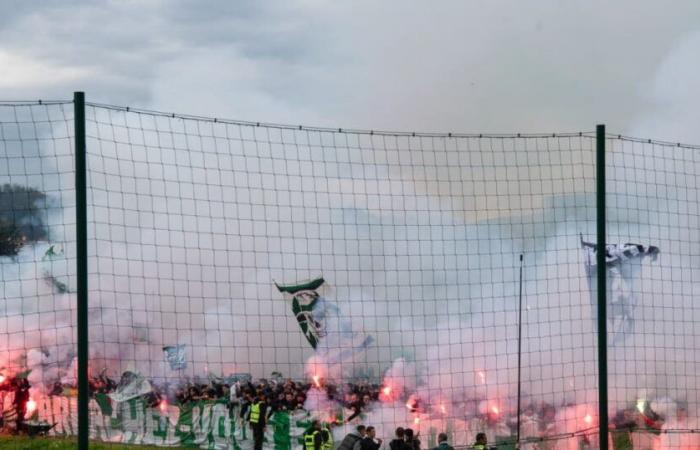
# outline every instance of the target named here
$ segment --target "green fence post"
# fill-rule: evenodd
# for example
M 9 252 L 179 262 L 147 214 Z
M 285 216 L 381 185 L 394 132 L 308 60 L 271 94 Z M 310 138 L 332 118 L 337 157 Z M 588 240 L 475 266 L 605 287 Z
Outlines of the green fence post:
M 606 245 L 605 174 L 605 125 L 597 125 L 596 134 L 596 191 L 597 231 L 597 247 L 596 258 L 597 272 L 598 328 L 598 361 L 599 383 L 599 435 L 600 441 L 599 450 L 608 450 L 608 405 L 607 360 L 607 309 L 606 286 L 606 264 L 605 253 Z
M 88 368 L 88 287 L 87 216 L 86 175 L 87 171 L 86 162 L 85 101 L 84 92 L 74 92 L 75 169 L 76 211 L 77 269 L 77 345 L 78 367 L 78 449 L 87 450 L 89 445 L 89 414 L 88 405 L 89 401 Z

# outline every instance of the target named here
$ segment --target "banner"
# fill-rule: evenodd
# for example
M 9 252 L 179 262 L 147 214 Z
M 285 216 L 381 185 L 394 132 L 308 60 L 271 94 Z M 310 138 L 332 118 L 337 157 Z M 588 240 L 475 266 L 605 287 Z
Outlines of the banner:
M 169 405 L 163 410 L 158 407 L 149 407 L 143 399 L 139 397 L 120 402 L 113 401 L 113 397 L 98 393 L 95 398 L 90 400 L 90 439 L 114 443 L 185 447 L 216 450 L 220 449 L 253 450 L 252 433 L 239 417 L 239 407 L 229 408 L 227 400 L 192 401 L 184 405 Z M 307 411 L 298 410 L 293 412 L 282 411 L 272 415 L 266 430 L 264 450 L 289 450 L 297 448 L 304 431 L 312 421 Z M 77 435 L 77 401 L 76 397 L 48 396 L 37 401 L 37 423 L 55 424 L 48 435 L 61 437 Z

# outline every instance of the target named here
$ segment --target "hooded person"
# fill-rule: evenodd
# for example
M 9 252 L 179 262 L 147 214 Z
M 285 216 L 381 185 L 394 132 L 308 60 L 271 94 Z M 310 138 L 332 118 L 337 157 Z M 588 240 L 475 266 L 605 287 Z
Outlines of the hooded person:
M 337 450 L 361 450 L 361 440 L 365 437 L 365 433 L 366 427 L 363 425 L 358 425 L 355 430 L 352 431 L 346 435 L 338 446 Z

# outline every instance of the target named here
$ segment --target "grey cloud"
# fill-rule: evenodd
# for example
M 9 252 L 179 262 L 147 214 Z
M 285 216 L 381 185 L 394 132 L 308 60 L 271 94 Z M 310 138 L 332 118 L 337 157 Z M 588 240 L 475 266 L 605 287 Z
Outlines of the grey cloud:
M 72 81 L 37 83 L 17 90 L 0 89 L 0 98 L 66 96 L 74 89 L 85 89 L 92 100 L 254 120 L 384 129 L 455 131 L 546 131 L 589 130 L 597 122 L 606 122 L 611 129 L 627 133 L 641 117 L 653 116 L 660 106 L 646 94 L 667 56 L 697 28 L 694 20 L 700 7 L 695 1 L 676 2 L 673 9 L 655 2 L 527 2 L 455 2 L 407 6 L 403 3 L 261 2 L 180 2 L 134 4 L 126 3 L 49 2 L 30 9 L 24 2 L 0 6 L 6 25 L 0 33 L 4 51 L 56 67 L 83 67 L 86 73 Z

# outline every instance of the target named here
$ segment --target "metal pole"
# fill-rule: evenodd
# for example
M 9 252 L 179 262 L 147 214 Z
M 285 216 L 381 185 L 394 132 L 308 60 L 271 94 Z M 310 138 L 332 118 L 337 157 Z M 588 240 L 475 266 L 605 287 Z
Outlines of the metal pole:
M 522 291 L 523 269 L 523 254 L 520 254 L 519 286 L 518 331 L 518 360 L 517 383 L 517 422 L 516 443 L 516 447 L 519 448 L 520 444 L 520 433 L 521 425 L 520 427 L 521 411 L 521 365 L 522 331 Z
M 89 400 L 88 369 L 88 284 L 87 219 L 86 144 L 85 121 L 85 99 L 84 92 L 74 92 L 75 170 L 76 210 L 77 270 L 77 345 L 78 367 L 78 449 L 87 450 L 89 445 L 89 417 L 88 404 Z
M 599 435 L 600 441 L 599 450 L 608 450 L 608 395 L 607 372 L 607 330 L 606 265 L 605 255 L 606 251 L 606 214 L 605 197 L 606 193 L 605 186 L 605 125 L 597 125 L 596 136 L 596 177 L 597 247 L 596 255 L 597 277 L 598 323 L 598 362 L 599 384 Z

